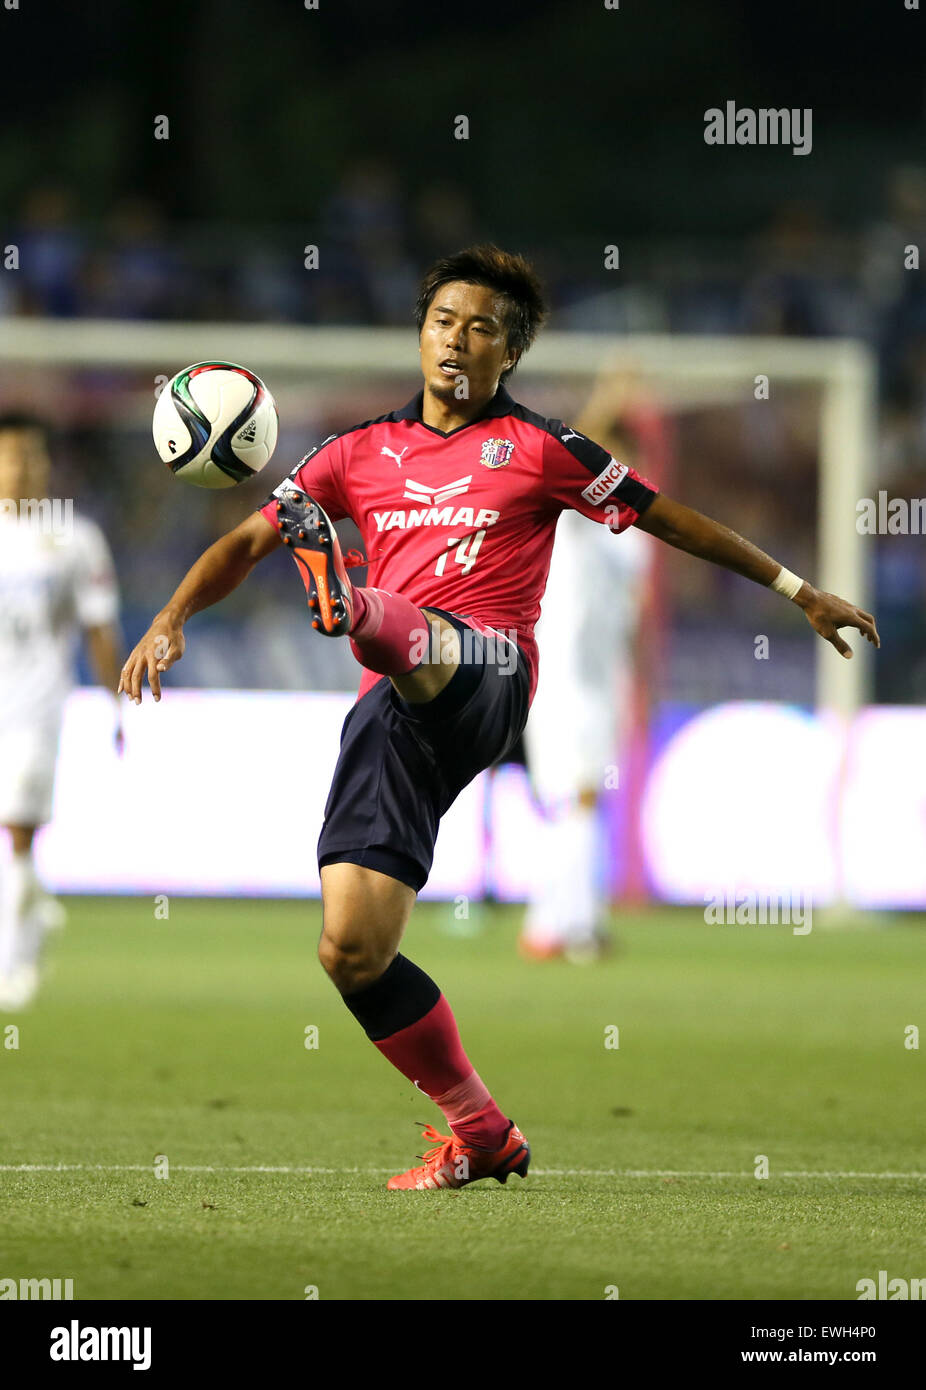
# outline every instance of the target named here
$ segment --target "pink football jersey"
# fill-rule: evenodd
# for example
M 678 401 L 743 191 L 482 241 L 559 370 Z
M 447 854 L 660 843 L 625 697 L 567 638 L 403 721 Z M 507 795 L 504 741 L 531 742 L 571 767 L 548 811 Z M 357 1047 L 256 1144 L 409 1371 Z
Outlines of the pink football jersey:
M 547 419 L 517 404 L 501 385 L 481 417 L 445 434 L 421 421 L 422 393 L 399 410 L 326 438 L 306 455 L 289 476 L 335 520 L 350 517 L 365 541 L 369 585 L 400 593 L 417 605 L 440 607 L 517 642 L 529 663 L 531 698 L 536 686 L 538 657 L 533 635 L 547 578 L 557 518 L 564 508 L 573 508 L 619 533 L 635 522 L 658 493 L 653 484 L 591 440 L 556 419 Z M 275 491 L 260 510 L 269 523 L 276 526 Z M 381 677 L 365 671 L 361 695 Z

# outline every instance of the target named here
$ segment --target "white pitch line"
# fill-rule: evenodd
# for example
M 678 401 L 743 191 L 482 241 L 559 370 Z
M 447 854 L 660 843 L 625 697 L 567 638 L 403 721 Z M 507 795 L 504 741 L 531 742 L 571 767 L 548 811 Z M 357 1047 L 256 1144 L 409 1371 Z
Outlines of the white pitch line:
M 755 1178 L 755 1173 L 750 1170 L 722 1171 L 692 1170 L 600 1170 L 582 1169 L 548 1170 L 536 1169 L 536 1175 L 563 1176 L 610 1176 L 628 1178 L 712 1178 L 717 1179 L 740 1178 Z M 784 1170 L 777 1172 L 771 1168 L 769 1177 L 804 1179 L 818 1178 L 835 1179 L 897 1179 L 926 1180 L 926 1172 L 878 1172 L 811 1170 Z
M 298 1176 L 377 1175 L 392 1174 L 393 1168 L 290 1166 L 257 1165 L 253 1166 L 170 1164 L 173 1173 L 232 1174 L 277 1174 Z M 571 1169 L 532 1168 L 532 1176 L 558 1178 L 573 1177 L 711 1179 L 756 1178 L 751 1170 L 714 1171 L 710 1170 L 626 1170 L 577 1168 Z M 119 1172 L 154 1173 L 154 1164 L 0 1164 L 0 1173 Z M 778 1172 L 772 1169 L 768 1178 L 815 1179 L 926 1180 L 926 1172 L 884 1172 L 805 1170 L 785 1170 Z

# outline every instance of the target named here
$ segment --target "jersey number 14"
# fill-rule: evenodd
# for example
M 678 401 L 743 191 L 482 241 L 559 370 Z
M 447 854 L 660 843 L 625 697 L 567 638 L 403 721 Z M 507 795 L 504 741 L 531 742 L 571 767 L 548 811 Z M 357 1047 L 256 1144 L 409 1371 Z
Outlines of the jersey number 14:
M 446 543 L 448 549 L 438 557 L 434 573 L 439 576 L 444 574 L 447 560 L 451 552 L 451 547 L 456 547 L 454 554 L 455 561 L 463 566 L 462 573 L 466 574 L 473 568 L 487 530 L 483 529 L 461 539 L 455 538 L 449 538 Z

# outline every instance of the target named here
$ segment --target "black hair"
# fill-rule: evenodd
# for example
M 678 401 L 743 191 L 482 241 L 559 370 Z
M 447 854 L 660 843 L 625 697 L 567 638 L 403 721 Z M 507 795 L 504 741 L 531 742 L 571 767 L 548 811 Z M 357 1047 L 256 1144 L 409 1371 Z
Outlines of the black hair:
M 0 409 L 0 432 L 19 430 L 38 430 L 47 439 L 49 432 L 49 427 L 47 421 L 37 413 L 22 409 L 9 409 L 4 411 Z
M 451 256 L 440 259 L 429 268 L 421 281 L 415 308 L 415 320 L 420 334 L 436 291 L 444 284 L 458 281 L 485 287 L 504 297 L 506 301 L 505 324 L 509 349 L 517 354 L 518 361 L 530 347 L 547 316 L 547 309 L 540 280 L 528 261 L 518 254 L 507 252 L 492 244 L 482 244 L 469 247 Z M 505 380 L 515 369 L 517 362 L 502 374 L 501 381 Z

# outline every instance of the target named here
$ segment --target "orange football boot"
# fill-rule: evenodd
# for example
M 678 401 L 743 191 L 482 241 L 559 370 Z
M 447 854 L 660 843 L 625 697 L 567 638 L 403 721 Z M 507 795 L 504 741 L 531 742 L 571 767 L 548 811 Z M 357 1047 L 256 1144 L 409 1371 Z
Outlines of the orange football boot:
M 312 626 L 327 636 L 342 636 L 350 631 L 353 611 L 351 582 L 347 573 L 335 528 L 321 506 L 292 482 L 287 482 L 281 490 L 276 506 L 281 538 L 290 549 L 306 588 L 308 608 L 313 612 Z
M 455 1136 L 441 1135 L 430 1123 L 423 1128 L 423 1137 L 434 1142 L 436 1146 L 422 1155 L 423 1163 L 389 1179 L 387 1185 L 389 1190 L 424 1190 L 442 1188 L 461 1188 L 472 1182 L 492 1176 L 503 1185 L 512 1171 L 523 1178 L 526 1174 L 530 1163 L 530 1148 L 525 1137 L 511 1120 L 505 1142 L 499 1149 L 490 1151 L 469 1146 Z

